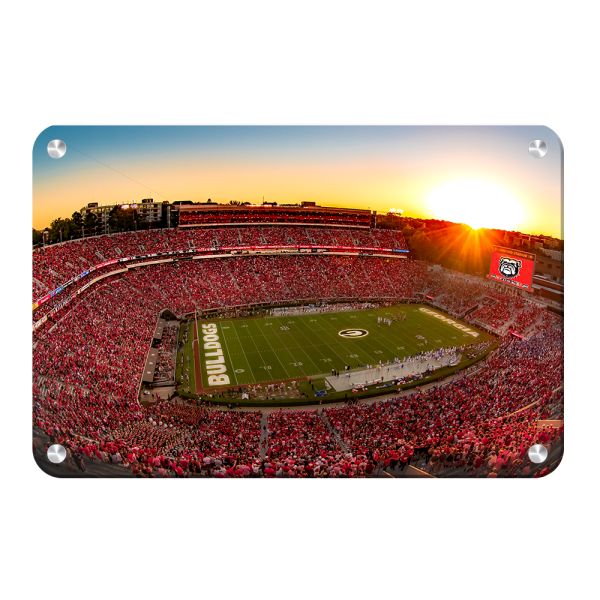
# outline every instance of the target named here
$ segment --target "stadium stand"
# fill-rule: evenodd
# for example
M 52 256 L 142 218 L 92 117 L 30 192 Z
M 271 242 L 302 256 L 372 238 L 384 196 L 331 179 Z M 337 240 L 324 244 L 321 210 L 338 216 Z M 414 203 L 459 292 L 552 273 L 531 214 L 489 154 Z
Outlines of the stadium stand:
M 497 290 L 486 281 L 468 280 L 452 272 L 430 272 L 423 262 L 377 256 L 309 253 L 219 256 L 218 248 L 257 245 L 319 245 L 407 250 L 406 243 L 399 232 L 286 225 L 238 226 L 162 230 L 95 237 L 33 251 L 33 301 L 99 265 L 91 274 L 77 280 L 33 309 L 33 321 L 48 317 L 33 333 L 33 427 L 39 439 L 63 444 L 68 450 L 67 468 L 81 473 L 96 462 L 125 468 L 127 475 L 141 477 L 365 477 L 415 467 L 432 475 L 527 476 L 535 472 L 525 453 L 532 443 L 557 444 L 562 438 L 562 427 L 541 427 L 540 420 L 562 417 L 563 345 L 562 319 L 537 304 Z M 291 303 L 309 299 L 344 301 L 348 299 L 411 299 L 427 293 L 435 303 L 453 315 L 471 311 L 465 319 L 490 327 L 503 337 L 498 349 L 472 371 L 442 384 L 387 399 L 332 408 L 269 412 L 222 410 L 191 402 L 158 402 L 147 407 L 138 404 L 138 386 L 158 314 L 167 308 L 177 316 L 209 309 L 227 310 L 257 304 Z M 158 378 L 172 379 L 176 328 L 167 326 L 159 345 Z M 201 259 L 156 263 L 158 253 L 199 252 L 204 249 Z M 265 212 L 266 223 L 276 222 L 277 211 Z M 109 275 L 87 288 L 87 283 L 99 275 Z M 74 296 L 68 306 L 60 307 L 65 296 Z M 522 341 L 506 334 L 509 330 L 524 336 Z M 339 226 L 340 217 L 330 217 Z

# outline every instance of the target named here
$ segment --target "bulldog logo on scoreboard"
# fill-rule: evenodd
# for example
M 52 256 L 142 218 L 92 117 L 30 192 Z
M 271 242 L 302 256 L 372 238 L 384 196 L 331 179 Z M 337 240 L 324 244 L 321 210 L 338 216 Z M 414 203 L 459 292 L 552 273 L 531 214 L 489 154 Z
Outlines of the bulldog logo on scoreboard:
M 364 329 L 345 329 L 338 332 L 338 335 L 348 338 L 359 338 L 367 336 L 370 333 Z
M 522 261 L 507 257 L 500 257 L 498 271 L 505 277 L 511 279 L 517 277 L 522 266 Z

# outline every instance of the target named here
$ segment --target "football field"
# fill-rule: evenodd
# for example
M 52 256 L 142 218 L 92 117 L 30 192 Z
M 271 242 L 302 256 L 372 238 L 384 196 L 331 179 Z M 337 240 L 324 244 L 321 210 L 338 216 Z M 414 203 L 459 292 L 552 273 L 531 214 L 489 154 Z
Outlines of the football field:
M 347 364 L 353 370 L 398 358 L 402 359 L 418 352 L 437 348 L 477 343 L 493 339 L 490 335 L 469 325 L 450 319 L 442 312 L 418 305 L 402 305 L 378 309 L 239 319 L 198 320 L 198 345 L 200 376 L 195 372 L 196 389 L 206 389 L 318 377 L 331 374 L 332 369 L 343 372 Z M 395 316 L 399 318 L 390 325 L 378 322 L 378 317 L 389 319 Z M 216 371 L 227 383 L 214 384 L 218 379 L 208 379 Z M 434 316 L 432 312 L 453 322 L 447 322 Z M 188 343 L 183 351 L 189 353 L 192 347 Z

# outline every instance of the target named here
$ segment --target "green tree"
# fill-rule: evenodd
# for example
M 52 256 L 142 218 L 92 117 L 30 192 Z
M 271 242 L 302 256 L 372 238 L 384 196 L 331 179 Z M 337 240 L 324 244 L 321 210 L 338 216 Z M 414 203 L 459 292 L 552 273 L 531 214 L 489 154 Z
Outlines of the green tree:
M 80 229 L 83 224 L 83 218 L 80 212 L 79 211 L 75 211 L 71 216 L 71 220 L 73 224 L 74 227 Z
M 134 229 L 134 211 L 129 209 L 125 210 L 117 205 L 110 210 L 108 222 L 111 232 L 124 231 L 129 231 Z
M 32 228 L 32 232 L 33 246 L 36 246 L 42 243 L 42 235 L 41 231 L 38 231 Z
M 116 231 L 120 229 L 118 225 L 118 214 L 119 207 L 116 205 L 109 211 L 108 224 L 111 231 Z
M 52 221 L 50 226 L 48 229 L 48 243 L 57 243 L 61 241 L 61 231 L 62 233 L 62 241 L 66 241 L 68 238 L 68 233 L 71 221 L 70 219 L 65 219 L 59 218 Z
M 382 229 L 386 229 L 397 230 L 401 228 L 401 219 L 397 214 L 389 213 L 385 215 L 377 215 L 377 228 Z
M 408 241 L 412 236 L 415 232 L 415 230 L 411 225 L 407 225 L 403 227 L 402 231 L 404 238 Z
M 98 224 L 98 219 L 94 213 L 90 212 L 91 213 L 87 213 L 84 219 L 84 226 L 86 235 L 96 235 L 96 228 Z
M 77 226 L 74 222 L 72 218 L 68 218 L 64 220 L 65 222 L 65 229 L 63 229 L 63 241 L 67 241 L 73 239 L 80 238 L 82 234 L 81 229 L 81 225 Z
M 431 252 L 431 241 L 427 235 L 421 230 L 418 230 L 410 239 L 409 246 L 411 250 L 416 256 L 419 260 L 428 260 Z
M 67 241 L 73 237 L 75 233 L 75 228 L 72 219 L 68 218 L 64 220 L 62 230 L 62 241 Z

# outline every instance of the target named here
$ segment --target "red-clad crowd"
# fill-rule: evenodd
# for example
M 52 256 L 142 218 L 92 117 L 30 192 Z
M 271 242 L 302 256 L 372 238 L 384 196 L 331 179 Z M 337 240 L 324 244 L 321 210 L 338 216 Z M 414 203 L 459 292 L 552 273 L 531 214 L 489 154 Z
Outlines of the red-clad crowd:
M 265 226 L 261 227 L 223 227 L 217 228 L 163 229 L 98 236 L 52 245 L 33 251 L 33 268 L 32 301 L 62 285 L 91 267 L 110 260 L 161 252 L 180 251 L 198 248 L 213 248 L 255 245 L 312 245 L 353 246 L 408 250 L 401 232 L 381 230 L 356 230 L 337 228 Z
M 525 341 L 506 339 L 477 374 L 463 377 L 443 387 L 435 387 L 388 401 L 370 405 L 325 409 L 325 414 L 353 455 L 365 454 L 382 466 L 388 466 L 396 453 L 403 451 L 408 464 L 414 454 L 435 470 L 452 467 L 471 468 L 482 459 L 488 460 L 493 456 L 508 455 L 518 447 L 520 455 L 548 432 L 537 429 L 537 419 L 545 417 L 554 395 L 561 392 L 563 377 L 563 335 L 560 329 L 547 332 Z
M 512 331 L 521 335 L 526 335 L 537 322 L 540 321 L 547 312 L 545 308 L 537 304 L 531 303 L 527 303 L 522 310 L 517 311 L 510 327 Z
M 34 404 L 33 409 L 34 426 L 50 438 L 50 443 L 58 443 L 67 448 L 77 467 L 85 471 L 85 460 L 95 460 L 124 466 L 137 476 L 186 476 L 197 474 L 220 477 L 240 475 L 227 472 L 230 468 L 246 470 L 258 461 L 261 417 L 260 412 L 222 412 L 200 407 L 167 403 L 160 403 L 148 408 L 141 407 L 136 401 L 116 400 L 108 395 L 94 394 L 80 388 L 46 380 L 33 385 Z
M 268 417 L 268 430 L 261 445 L 261 412 L 220 411 L 201 406 L 164 402 L 143 408 L 134 400 L 41 378 L 34 383 L 34 422 L 54 443 L 67 443 L 78 467 L 91 459 L 124 465 L 136 476 L 295 477 L 367 477 L 378 471 L 411 465 L 436 475 L 457 472 L 489 477 L 528 475 L 534 466 L 525 455 L 532 444 L 543 443 L 548 450 L 562 437 L 562 428 L 540 427 L 537 422 L 550 416 L 562 402 L 563 358 L 562 331 L 558 328 L 526 340 L 506 339 L 478 373 L 460 378 L 448 384 L 385 401 L 322 410 L 272 411 Z
M 426 275 L 421 262 L 404 260 L 387 260 L 373 257 L 322 256 L 307 254 L 291 256 L 249 256 L 182 261 L 165 264 L 153 264 L 127 270 L 126 280 L 136 293 L 153 299 L 162 308 L 168 308 L 176 314 L 190 313 L 198 309 L 224 308 L 255 303 L 279 303 L 300 300 L 336 300 L 350 297 L 371 298 L 375 297 L 414 298 Z M 110 287 L 104 286 L 102 295 L 110 298 Z
M 80 469 L 93 460 L 119 464 L 136 476 L 293 477 L 369 477 L 377 470 L 413 465 L 435 474 L 465 469 L 479 476 L 527 475 L 531 466 L 524 453 L 533 442 L 552 446 L 563 431 L 538 427 L 538 419 L 547 416 L 563 382 L 563 319 L 520 298 L 494 292 L 488 283 L 472 281 L 446 273 L 429 273 L 422 262 L 366 256 L 327 256 L 312 254 L 207 258 L 133 268 L 94 284 L 34 333 L 33 364 L 33 424 L 52 440 L 69 448 L 69 465 Z M 510 327 L 529 336 L 526 340 L 505 339 L 477 372 L 440 386 L 381 402 L 327 409 L 271 412 L 263 429 L 261 412 L 222 411 L 194 405 L 163 402 L 145 408 L 137 402 L 138 386 L 158 316 L 165 307 L 179 315 L 199 309 L 228 308 L 260 302 L 274 304 L 307 299 L 338 300 L 350 297 L 373 298 L 413 298 L 425 290 L 450 311 L 460 311 L 476 303 L 480 307 L 468 317 L 501 330 Z M 402 245 L 393 232 L 268 226 L 191 230 L 163 230 L 103 237 L 51 247 L 34 254 L 34 278 L 51 287 L 94 263 L 128 254 L 255 243 L 375 244 Z M 158 378 L 172 379 L 177 328 L 166 327 L 159 346 Z
M 525 302 L 522 298 L 513 296 L 507 296 L 494 292 L 488 292 L 488 297 L 491 296 L 497 301 L 494 303 L 486 304 L 470 314 L 466 317 L 467 321 L 478 323 L 488 326 L 502 334 L 506 333 L 513 318 L 517 313 L 525 308 Z
M 154 345 L 159 350 L 156 364 L 155 377 L 155 381 L 174 381 L 175 377 L 174 367 L 176 358 L 175 353 L 177 345 L 177 335 L 179 330 L 177 326 L 173 325 L 169 325 L 164 328 L 161 340 Z
M 321 458 L 327 457 L 330 452 L 339 452 L 339 448 L 328 426 L 316 410 L 305 410 L 285 411 L 281 410 L 269 413 L 268 420 L 268 428 L 269 434 L 267 455 L 270 460 L 279 462 L 294 461 L 299 458 L 311 461 Z
M 133 286 L 125 277 L 99 287 L 80 299 L 66 314 L 59 319 L 55 327 L 36 336 L 33 351 L 33 371 L 35 376 L 39 376 L 120 398 L 136 398 L 142 369 L 144 365 L 158 314 L 163 307 L 155 297 L 146 295 Z

